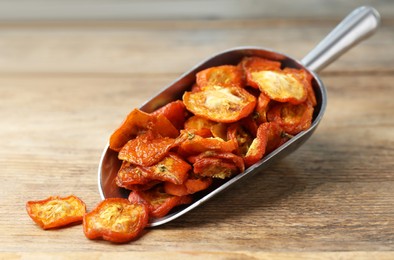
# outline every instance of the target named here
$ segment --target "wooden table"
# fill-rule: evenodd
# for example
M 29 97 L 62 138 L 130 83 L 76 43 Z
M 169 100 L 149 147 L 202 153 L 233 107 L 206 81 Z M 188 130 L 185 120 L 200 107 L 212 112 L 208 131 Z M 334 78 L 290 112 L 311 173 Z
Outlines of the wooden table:
M 24 204 L 29 200 L 43 199 L 51 195 L 65 196 L 73 193 L 83 199 L 90 211 L 100 200 L 97 184 L 97 168 L 100 156 L 109 136 L 132 108 L 137 107 L 199 61 L 227 48 L 243 45 L 266 46 L 300 59 L 339 22 L 340 18 L 232 20 L 185 20 L 105 22 L 7 23 L 0 24 L 0 235 L 0 258 L 45 257 L 71 258 L 78 257 L 93 259 L 100 257 L 116 258 L 137 257 L 144 259 L 172 257 L 176 259 L 319 258 L 392 258 L 394 247 L 394 85 L 393 16 L 384 19 L 378 34 L 353 49 L 320 74 L 328 89 L 328 106 L 322 122 L 310 140 L 294 153 L 254 178 L 232 189 L 192 212 L 166 225 L 150 229 L 138 240 L 128 244 L 118 245 L 85 239 L 81 225 L 58 230 L 42 231 L 27 215 Z

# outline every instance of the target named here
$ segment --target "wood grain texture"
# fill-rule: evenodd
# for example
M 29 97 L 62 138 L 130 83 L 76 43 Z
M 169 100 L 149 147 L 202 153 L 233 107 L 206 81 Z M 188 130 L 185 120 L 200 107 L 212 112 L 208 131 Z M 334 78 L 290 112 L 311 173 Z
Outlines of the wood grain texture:
M 164 256 L 168 259 L 182 260 L 186 258 L 191 260 L 200 259 L 214 260 L 237 259 L 267 259 L 290 260 L 300 259 L 311 260 L 330 259 L 328 260 L 343 259 L 354 259 L 367 260 L 369 259 L 392 260 L 392 253 L 388 252 L 321 252 L 317 254 L 316 252 L 260 252 L 240 251 L 228 253 L 219 251 L 207 252 L 172 251 L 140 252 L 128 252 L 40 252 L 18 253 L 10 253 L 2 254 L 3 258 L 12 259 L 57 259 L 61 260 L 66 259 L 78 259 L 80 258 L 89 260 L 100 259 L 119 259 L 119 260 L 132 258 L 145 260 L 156 259 L 160 259 Z
M 290 20 L 245 20 L 161 21 L 90 23 L 57 23 L 49 24 L 41 23 L 26 25 L 17 23 L 0 26 L 0 44 L 3 56 L 0 62 L 0 73 L 13 75 L 17 73 L 39 75 L 47 73 L 56 74 L 70 74 L 104 76 L 139 74 L 162 74 L 175 73 L 174 78 L 201 61 L 210 57 L 214 54 L 230 48 L 241 46 L 259 46 L 285 53 L 292 57 L 300 59 L 305 55 L 334 28 L 339 19 L 319 20 Z M 375 72 L 388 73 L 392 71 L 393 52 L 389 51 L 392 47 L 392 36 L 393 20 L 383 20 L 383 25 L 374 36 L 350 51 L 325 70 L 325 73 Z
M 352 50 L 321 74 L 328 90 L 328 107 L 322 122 L 311 139 L 297 151 L 252 180 L 244 182 L 199 208 L 176 220 L 163 226 L 147 229 L 141 239 L 125 245 L 114 245 L 101 241 L 91 241 L 85 238 L 80 225 L 58 230 L 43 231 L 32 222 L 24 208 L 28 200 L 42 199 L 52 195 L 77 195 L 86 202 L 88 209 L 92 209 L 99 201 L 97 182 L 97 166 L 101 152 L 110 134 L 132 108 L 137 107 L 197 62 L 215 52 L 238 45 L 264 45 L 300 58 L 309 50 L 335 25 L 336 21 L 327 19 L 292 22 L 275 20 L 133 22 L 124 23 L 54 24 L 0 24 L 0 247 L 0 258 L 113 258 L 138 257 L 142 259 L 158 258 L 168 254 L 170 258 L 244 259 L 263 258 L 302 259 L 372 258 L 391 259 L 394 248 L 394 113 L 394 52 L 389 51 L 394 40 L 392 20 L 385 20 L 378 34 Z

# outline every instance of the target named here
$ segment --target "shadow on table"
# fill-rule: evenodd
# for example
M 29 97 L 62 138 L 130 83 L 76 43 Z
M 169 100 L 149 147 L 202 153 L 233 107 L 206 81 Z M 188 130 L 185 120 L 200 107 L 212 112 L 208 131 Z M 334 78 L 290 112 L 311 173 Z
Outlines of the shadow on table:
M 292 209 L 297 210 L 295 203 L 301 204 L 305 203 L 304 199 L 316 193 L 320 186 L 328 182 L 347 181 L 352 182 L 352 176 L 344 176 L 333 171 L 333 163 L 340 164 L 350 164 L 357 159 L 350 153 L 345 154 L 340 152 L 340 144 L 333 141 L 329 142 L 325 139 L 312 138 L 306 145 L 284 159 L 274 163 L 267 169 L 249 179 L 242 182 L 181 217 L 162 227 L 172 229 L 177 227 L 215 225 L 219 223 L 236 223 L 236 220 L 251 215 L 264 216 L 266 210 L 276 211 L 280 211 L 281 207 L 287 210 Z

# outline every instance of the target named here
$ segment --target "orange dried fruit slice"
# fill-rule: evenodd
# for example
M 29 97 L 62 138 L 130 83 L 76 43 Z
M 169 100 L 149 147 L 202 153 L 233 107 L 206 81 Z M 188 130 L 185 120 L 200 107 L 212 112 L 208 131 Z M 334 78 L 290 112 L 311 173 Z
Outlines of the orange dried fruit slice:
M 176 139 L 167 137 L 158 137 L 150 131 L 143 134 L 139 135 L 134 139 L 128 141 L 120 151 L 117 157 L 121 160 L 127 161 L 133 164 L 143 166 L 150 166 L 157 163 L 164 158 L 172 147 L 176 146 Z
M 246 167 L 249 167 L 263 158 L 265 154 L 269 153 L 275 149 L 281 144 L 287 140 L 283 139 L 282 138 L 283 129 L 276 123 L 272 122 L 268 122 L 260 125 L 257 131 L 256 138 L 254 138 L 247 151 L 244 157 Z
M 174 153 L 170 153 L 156 164 L 148 167 L 142 167 L 138 165 L 134 165 L 129 162 L 124 161 L 118 173 L 116 178 L 116 182 L 119 187 L 123 187 L 127 189 L 132 189 L 133 185 L 139 184 L 140 185 L 144 185 L 149 183 L 153 181 L 164 181 L 171 182 L 175 184 L 181 184 L 188 178 L 188 173 L 191 169 L 191 165 L 182 159 L 181 157 Z
M 160 135 L 164 137 L 170 137 L 175 138 L 179 133 L 177 129 L 173 125 L 165 116 L 161 115 L 152 115 L 144 112 L 138 109 L 134 109 L 133 111 L 129 113 L 127 117 L 118 129 L 116 129 L 110 138 L 109 147 L 113 150 L 119 152 L 122 148 L 129 140 L 133 139 L 137 136 L 149 130 L 154 130 Z
M 261 92 L 257 100 L 257 104 L 255 110 L 254 117 L 255 121 L 259 124 L 266 122 L 267 122 L 266 114 L 268 110 L 270 101 L 271 100 L 268 96 Z
M 193 163 L 193 170 L 195 174 L 205 177 L 220 178 L 222 179 L 230 177 L 236 173 L 243 172 L 245 168 L 244 161 L 241 157 L 236 155 L 232 153 L 225 153 L 208 151 L 200 154 L 196 156 L 189 157 L 188 160 Z
M 309 102 L 305 102 L 300 104 L 295 105 L 288 103 L 278 103 L 273 106 L 267 113 L 268 121 L 278 123 L 283 129 L 287 134 L 295 135 L 304 130 L 306 130 L 311 126 L 313 113 L 313 107 Z
M 169 194 L 177 196 L 183 196 L 196 193 L 197 192 L 207 189 L 212 183 L 212 178 L 197 177 L 193 176 L 195 177 L 189 178 L 182 184 L 176 184 L 168 182 L 165 182 L 163 188 L 164 186 L 164 191 Z
M 233 86 L 238 87 L 243 87 L 243 73 L 241 69 L 237 66 L 229 65 L 218 66 L 209 68 L 201 71 L 196 74 L 196 81 L 197 85 L 201 88 L 212 86 L 218 86 L 229 87 Z
M 90 239 L 102 239 L 117 243 L 124 243 L 132 240 L 140 236 L 144 228 L 147 226 L 149 218 L 147 207 L 143 204 L 136 203 L 132 203 L 126 199 L 122 198 L 107 198 L 98 204 L 97 207 L 90 212 L 84 215 L 83 220 L 83 228 L 86 237 Z
M 185 106 L 181 100 L 177 100 L 169 103 L 151 113 L 151 114 L 156 116 L 160 114 L 166 117 L 178 130 L 182 129 L 185 122 L 187 116 L 187 112 Z
M 163 217 L 168 214 L 171 209 L 179 205 L 192 203 L 192 198 L 189 196 L 176 196 L 168 194 L 164 192 L 162 187 L 160 186 L 150 190 L 144 191 L 134 191 L 130 192 L 128 199 L 134 203 L 141 203 L 147 206 L 149 210 L 149 216 L 155 218 L 159 218 Z
M 254 138 L 252 134 L 244 127 L 239 123 L 235 123 L 228 127 L 227 135 L 229 140 L 233 140 L 233 141 L 236 145 L 237 149 L 236 150 L 236 154 L 241 156 L 245 156 Z
M 186 180 L 188 176 L 188 172 L 192 169 L 191 165 L 185 161 L 178 155 L 174 153 L 170 153 L 165 158 L 155 165 L 149 167 L 150 174 L 147 175 L 150 179 L 163 181 L 170 182 L 176 184 L 182 184 Z
M 29 215 L 41 228 L 45 229 L 49 229 L 62 227 L 70 224 L 82 221 L 82 218 L 86 211 L 86 207 L 84 202 L 77 197 L 73 195 L 66 197 L 62 198 L 58 196 L 51 196 L 44 200 L 30 201 L 26 202 L 26 209 Z
M 217 124 L 217 123 L 203 117 L 197 116 L 193 116 L 189 118 L 188 118 L 184 125 L 184 129 L 189 132 L 203 137 L 212 137 L 211 128 L 213 125 Z
M 303 69 L 286 68 L 282 71 L 293 73 L 293 75 L 294 75 L 299 78 L 299 80 L 303 82 L 307 89 L 307 97 L 308 103 L 309 101 L 312 106 L 317 106 L 317 102 L 314 90 L 312 84 L 312 75 L 307 72 L 307 71 Z
M 274 70 L 276 71 L 281 69 L 281 63 L 277 61 L 268 60 L 263 58 L 257 57 L 246 57 L 245 59 L 244 57 L 240 63 L 240 66 L 243 70 L 245 74 L 246 78 L 246 83 L 247 85 L 258 89 L 259 87 L 257 83 L 252 79 L 252 73 L 257 71 L 261 71 Z
M 227 152 L 231 152 L 236 149 L 236 145 L 233 140 L 224 141 L 223 139 L 219 138 L 206 138 L 183 131 L 181 131 L 183 135 L 187 134 L 188 138 L 181 143 L 180 144 L 178 152 L 179 153 L 185 156 L 196 155 L 208 151 Z
M 293 73 L 292 72 L 274 71 L 266 70 L 268 71 L 257 71 L 251 73 L 251 80 L 257 84 L 261 92 L 268 96 L 270 99 L 281 102 L 289 102 L 294 104 L 298 104 L 304 102 L 308 96 L 307 89 L 305 82 Z
M 194 114 L 216 122 L 228 123 L 238 121 L 238 120 L 247 116 L 252 113 L 256 104 L 256 99 L 254 96 L 244 89 L 239 87 L 224 87 L 216 85 L 197 92 L 185 92 L 183 96 L 183 101 L 187 109 Z
M 144 167 L 138 166 L 139 165 L 134 165 L 129 162 L 125 161 L 124 160 L 119 170 L 115 179 L 117 185 L 124 188 L 129 189 L 134 185 L 138 184 L 139 185 L 144 185 L 151 182 L 151 180 L 147 177 L 149 174 L 148 170 Z

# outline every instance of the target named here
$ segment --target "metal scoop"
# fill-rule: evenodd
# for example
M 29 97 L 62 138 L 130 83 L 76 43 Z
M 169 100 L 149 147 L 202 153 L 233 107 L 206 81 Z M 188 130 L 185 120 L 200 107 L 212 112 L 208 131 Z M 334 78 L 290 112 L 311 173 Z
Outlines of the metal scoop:
M 243 172 L 223 182 L 195 195 L 193 203 L 185 206 L 176 208 L 165 217 L 151 220 L 149 226 L 153 227 L 164 224 L 177 218 L 202 204 L 241 180 L 248 178 L 259 172 L 263 171 L 271 162 L 282 158 L 294 151 L 308 139 L 316 129 L 324 114 L 327 102 L 326 90 L 323 83 L 315 72 L 319 71 L 336 59 L 354 45 L 373 34 L 378 28 L 380 21 L 380 15 L 374 8 L 362 6 L 352 12 L 306 56 L 300 62 L 286 55 L 267 49 L 256 47 L 237 47 L 217 54 L 199 64 L 184 74 L 161 92 L 143 105 L 140 109 L 147 112 L 151 112 L 169 102 L 182 98 L 183 93 L 191 87 L 195 80 L 195 73 L 210 67 L 228 64 L 237 64 L 244 56 L 255 56 L 280 61 L 284 67 L 303 68 L 313 75 L 312 83 L 316 95 L 317 103 L 314 112 L 312 124 L 309 129 L 298 134 Z M 110 150 L 107 143 L 100 161 L 98 171 L 98 184 L 100 195 L 102 199 L 113 197 L 127 197 L 129 191 L 119 188 L 114 181 L 121 164 L 116 152 Z

